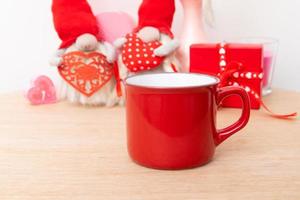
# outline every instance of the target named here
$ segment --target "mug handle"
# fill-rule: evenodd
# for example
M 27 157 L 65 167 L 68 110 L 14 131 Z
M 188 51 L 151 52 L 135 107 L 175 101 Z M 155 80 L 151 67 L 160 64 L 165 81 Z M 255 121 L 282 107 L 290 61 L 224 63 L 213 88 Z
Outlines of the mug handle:
M 226 128 L 218 130 L 217 129 L 217 133 L 216 144 L 217 146 L 223 142 L 231 136 L 246 126 L 249 120 L 250 116 L 250 109 L 251 111 L 250 105 L 250 101 L 249 97 L 247 93 L 244 89 L 237 87 L 224 87 L 217 90 L 217 105 L 219 106 L 224 99 L 233 95 L 236 95 L 240 97 L 243 103 L 242 115 L 241 116 L 239 120 L 230 126 Z

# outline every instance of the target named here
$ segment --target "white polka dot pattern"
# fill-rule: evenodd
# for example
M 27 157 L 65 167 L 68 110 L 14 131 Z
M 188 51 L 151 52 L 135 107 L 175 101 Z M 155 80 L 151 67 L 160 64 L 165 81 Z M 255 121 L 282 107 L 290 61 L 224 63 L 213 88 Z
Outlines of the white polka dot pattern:
M 164 58 L 165 57 L 161 57 L 154 55 L 154 50 L 163 44 L 157 41 L 146 43 L 141 40 L 136 34 L 128 34 L 126 37 L 127 41 L 123 46 L 122 56 L 122 60 L 125 65 L 128 69 L 129 71 L 134 72 L 149 70 L 153 69 L 159 66 L 163 62 Z

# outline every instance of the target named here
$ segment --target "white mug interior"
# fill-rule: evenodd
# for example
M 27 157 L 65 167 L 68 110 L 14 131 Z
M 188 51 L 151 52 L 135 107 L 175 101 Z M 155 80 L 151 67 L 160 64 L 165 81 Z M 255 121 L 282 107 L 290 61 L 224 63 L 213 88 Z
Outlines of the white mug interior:
M 126 79 L 125 83 L 128 85 L 141 87 L 152 88 L 182 88 L 197 87 L 201 87 L 215 85 L 219 83 L 219 79 L 216 77 L 208 75 L 203 74 L 189 73 L 160 73 L 156 74 L 145 74 L 132 76 Z

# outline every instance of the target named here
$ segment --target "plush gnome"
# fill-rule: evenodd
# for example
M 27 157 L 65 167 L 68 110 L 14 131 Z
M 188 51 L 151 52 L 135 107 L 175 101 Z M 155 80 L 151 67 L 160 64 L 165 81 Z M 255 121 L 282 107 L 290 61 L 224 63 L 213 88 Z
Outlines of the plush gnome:
M 118 59 L 118 62 L 121 73 L 121 77 L 125 77 L 131 74 L 140 73 L 170 72 L 180 71 L 180 65 L 175 56 L 175 52 L 179 46 L 179 42 L 174 39 L 171 29 L 175 8 L 175 4 L 174 0 L 143 0 L 138 12 L 139 18 L 139 24 L 135 31 L 123 38 L 116 40 L 114 44 L 121 52 Z
M 52 8 L 54 25 L 59 37 L 62 41 L 58 51 L 51 61 L 51 64 L 58 67 L 59 72 L 63 80 L 60 95 L 60 99 L 66 99 L 74 103 L 79 103 L 85 105 L 100 105 L 113 106 L 118 104 L 120 100 L 117 95 L 118 91 L 117 88 L 119 81 L 118 70 L 114 62 L 116 57 L 114 47 L 108 43 L 102 40 L 101 29 L 98 25 L 96 18 L 93 13 L 90 6 L 86 0 L 53 0 L 52 4 Z

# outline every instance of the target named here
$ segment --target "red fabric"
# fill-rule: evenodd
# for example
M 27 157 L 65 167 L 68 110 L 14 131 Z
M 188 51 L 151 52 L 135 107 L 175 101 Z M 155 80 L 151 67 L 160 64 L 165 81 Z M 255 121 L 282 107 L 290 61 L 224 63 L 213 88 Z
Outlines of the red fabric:
M 100 40 L 101 38 L 98 27 L 96 18 L 92 12 L 91 8 L 86 0 L 53 0 L 52 7 L 53 19 L 56 30 L 59 36 L 62 41 L 60 48 L 66 48 L 73 44 L 76 40 L 78 36 L 83 35 L 81 34 L 89 33 L 95 36 Z
M 171 28 L 175 11 L 175 0 L 143 0 L 143 1 L 139 9 L 139 21 L 138 28 L 135 30 L 137 31 L 146 26 L 151 26 L 155 27 L 161 31 L 162 32 L 169 35 L 173 39 L 173 35 L 171 31 Z

